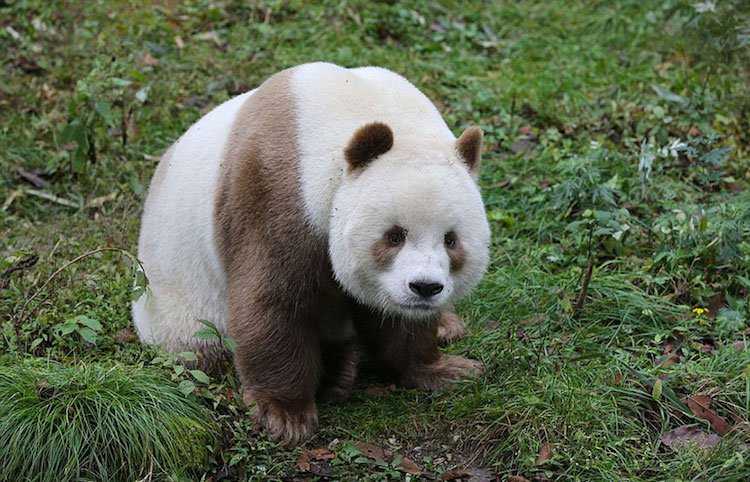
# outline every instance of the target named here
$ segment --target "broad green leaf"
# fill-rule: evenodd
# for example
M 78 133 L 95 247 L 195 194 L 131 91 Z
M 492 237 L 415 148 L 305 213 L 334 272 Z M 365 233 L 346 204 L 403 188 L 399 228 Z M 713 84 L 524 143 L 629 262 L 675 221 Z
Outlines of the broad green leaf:
M 96 332 L 95 332 L 91 329 L 87 327 L 83 327 L 78 330 L 78 332 L 83 339 L 92 344 L 96 344 L 97 336 Z
M 89 317 L 85 315 L 78 315 L 72 319 L 78 324 L 83 325 L 93 330 L 98 332 L 102 330 L 102 325 L 96 320 Z
M 183 358 L 184 360 L 189 362 L 193 362 L 197 361 L 198 358 L 196 354 L 192 352 L 186 352 L 188 351 L 179 353 L 179 357 Z
M 194 369 L 195 370 L 190 370 L 190 374 L 198 381 L 205 384 L 209 384 L 210 383 L 210 379 L 204 372 L 200 370 Z
M 178 388 L 183 394 L 188 395 L 192 393 L 195 389 L 196 388 L 195 384 L 191 381 L 187 380 L 183 380 L 178 386 Z

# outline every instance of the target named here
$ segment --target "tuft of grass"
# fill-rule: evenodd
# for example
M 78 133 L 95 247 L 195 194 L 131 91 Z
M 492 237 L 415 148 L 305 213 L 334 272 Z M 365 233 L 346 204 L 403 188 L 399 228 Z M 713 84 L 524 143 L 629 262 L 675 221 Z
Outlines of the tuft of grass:
M 196 398 L 185 396 L 169 382 L 143 369 L 87 364 L 71 367 L 56 363 L 35 361 L 6 366 L 0 371 L 0 480 L 58 481 L 79 480 L 135 480 L 139 478 L 183 473 L 206 464 L 208 454 L 207 445 L 213 441 L 216 429 L 208 413 Z

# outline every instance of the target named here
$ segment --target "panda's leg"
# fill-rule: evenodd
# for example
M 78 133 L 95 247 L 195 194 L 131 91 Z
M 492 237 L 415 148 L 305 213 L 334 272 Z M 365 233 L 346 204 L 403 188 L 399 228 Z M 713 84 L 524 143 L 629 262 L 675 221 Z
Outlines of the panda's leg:
M 441 354 L 438 347 L 438 332 L 439 318 L 420 322 L 388 316 L 384 317 L 373 310 L 355 303 L 354 310 L 354 320 L 361 342 L 373 360 L 375 369 L 385 378 L 407 387 L 434 390 L 446 388 L 455 382 L 481 370 L 481 365 L 477 362 L 463 357 Z
M 322 340 L 321 344 L 322 360 L 322 373 L 319 391 L 320 396 L 323 400 L 336 403 L 345 401 L 350 395 L 356 379 L 357 373 L 358 356 L 351 342 Z
M 461 338 L 466 333 L 466 329 L 460 318 L 452 308 L 444 311 L 441 315 L 438 324 L 438 330 L 437 335 L 439 340 L 445 342 L 452 342 Z
M 243 386 L 243 397 L 247 403 L 254 403 L 258 421 L 276 437 L 282 439 L 287 443 L 295 444 L 311 435 L 317 424 L 317 410 L 315 399 L 321 364 L 320 346 L 315 325 L 305 318 L 310 312 L 299 305 L 299 298 L 281 295 L 277 290 L 265 289 L 257 283 L 249 286 L 246 279 L 232 285 L 230 280 L 229 311 L 230 336 L 236 341 L 235 364 Z

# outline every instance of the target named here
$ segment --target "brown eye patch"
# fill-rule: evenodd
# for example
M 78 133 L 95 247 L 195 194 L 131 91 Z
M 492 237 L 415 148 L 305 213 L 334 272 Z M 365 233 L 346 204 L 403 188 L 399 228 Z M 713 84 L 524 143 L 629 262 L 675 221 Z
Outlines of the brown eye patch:
M 383 234 L 380 239 L 374 243 L 371 249 L 372 256 L 375 263 L 379 268 L 386 268 L 390 266 L 404 244 L 406 237 L 406 230 L 398 226 L 394 226 Z
M 460 270 L 465 263 L 466 254 L 465 250 L 459 241 L 454 231 L 450 231 L 445 234 L 444 241 L 445 248 L 450 260 L 450 268 L 452 272 Z

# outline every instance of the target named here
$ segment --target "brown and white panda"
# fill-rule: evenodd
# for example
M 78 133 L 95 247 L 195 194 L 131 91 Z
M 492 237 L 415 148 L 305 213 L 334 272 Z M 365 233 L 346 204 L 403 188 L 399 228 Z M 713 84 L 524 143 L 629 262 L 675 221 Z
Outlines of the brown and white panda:
M 350 392 L 356 373 L 355 336 L 383 376 L 408 387 L 436 390 L 470 374 L 479 365 L 468 359 L 440 354 L 436 336 L 441 316 L 447 331 L 460 329 L 460 321 L 450 311 L 451 304 L 469 292 L 479 282 L 487 266 L 490 233 L 476 178 L 483 136 L 478 128 L 469 128 L 456 140 L 433 104 L 406 79 L 386 69 L 371 67 L 348 69 L 327 63 L 310 63 L 276 73 L 256 89 L 223 103 L 195 123 L 164 155 L 153 177 L 143 215 L 138 251 L 153 293 L 133 303 L 133 318 L 141 339 L 174 352 L 191 350 L 214 356 L 220 350 L 192 337 L 206 318 L 237 342 L 233 359 L 248 402 L 256 402 L 259 419 L 274 435 L 294 444 L 312 433 L 317 423 L 316 396 L 342 400 Z

